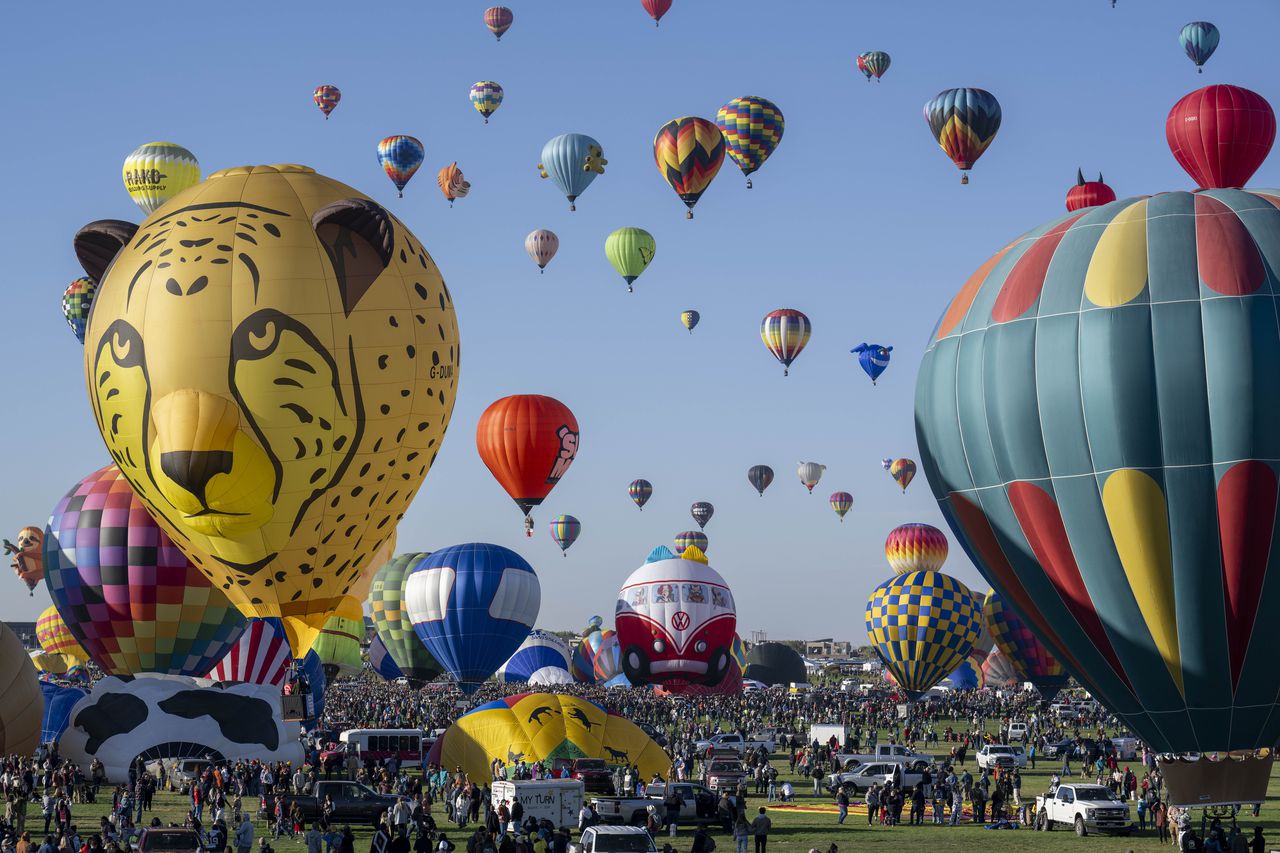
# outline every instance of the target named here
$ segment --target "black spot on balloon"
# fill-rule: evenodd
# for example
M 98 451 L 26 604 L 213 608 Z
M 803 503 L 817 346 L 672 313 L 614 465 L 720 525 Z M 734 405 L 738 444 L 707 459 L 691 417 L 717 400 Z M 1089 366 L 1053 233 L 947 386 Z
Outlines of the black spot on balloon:
M 415 282 L 414 287 L 415 291 L 422 300 L 426 300 L 428 297 L 428 290 L 420 283 Z
M 317 589 L 321 587 L 323 583 L 323 579 L 317 578 L 312 581 L 313 588 Z
M 378 360 L 378 364 L 379 368 L 385 370 L 387 366 L 389 355 L 384 354 L 379 356 Z
M 412 345 L 406 346 L 406 352 L 409 358 L 412 359 L 416 357 L 416 348 Z
M 383 404 L 379 407 L 380 413 L 387 416 L 390 412 L 390 406 L 387 404 Z

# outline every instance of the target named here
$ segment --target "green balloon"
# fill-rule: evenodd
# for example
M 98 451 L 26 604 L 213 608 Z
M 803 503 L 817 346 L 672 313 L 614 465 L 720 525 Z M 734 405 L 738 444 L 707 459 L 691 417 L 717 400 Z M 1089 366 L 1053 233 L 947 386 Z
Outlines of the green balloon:
M 406 579 L 412 567 L 430 553 L 409 553 L 396 556 L 378 569 L 371 583 L 368 601 L 376 632 L 399 669 L 415 685 L 421 685 L 440 675 L 444 670 L 417 636 L 403 600 Z
M 623 227 L 611 233 L 606 240 L 605 247 L 606 256 L 615 269 L 627 283 L 629 292 L 633 290 L 632 283 L 642 274 L 654 257 L 656 250 L 656 241 L 650 233 L 642 229 L 633 227 Z

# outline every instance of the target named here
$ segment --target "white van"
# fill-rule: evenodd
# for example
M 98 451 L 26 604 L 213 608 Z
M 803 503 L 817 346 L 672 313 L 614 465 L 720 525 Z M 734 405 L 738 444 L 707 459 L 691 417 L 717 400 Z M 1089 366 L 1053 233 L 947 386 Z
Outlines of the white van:
M 524 815 L 551 821 L 557 827 L 575 825 L 583 805 L 584 781 L 572 779 L 549 779 L 545 780 L 519 780 L 511 781 L 499 780 L 492 783 L 491 801 L 494 811 L 504 800 L 509 804 L 519 801 L 524 809 Z

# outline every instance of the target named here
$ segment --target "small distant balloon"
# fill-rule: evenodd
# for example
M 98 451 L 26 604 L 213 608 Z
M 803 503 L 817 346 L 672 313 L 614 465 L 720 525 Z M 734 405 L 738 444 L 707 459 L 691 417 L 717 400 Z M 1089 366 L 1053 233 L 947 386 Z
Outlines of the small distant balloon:
M 559 238 L 555 233 L 547 229 L 538 229 L 533 231 L 526 237 L 524 245 L 527 253 L 538 266 L 540 270 L 544 272 L 547 265 L 555 256 L 559 247 Z
M 504 96 L 504 91 L 501 85 L 493 81 L 480 81 L 471 86 L 469 98 L 473 106 L 484 118 L 484 123 L 488 124 L 490 116 L 501 106 Z
M 864 71 L 867 75 L 869 80 L 872 76 L 879 82 L 880 78 L 886 73 L 890 66 L 891 60 L 889 54 L 883 51 L 870 51 L 862 56 Z
M 628 487 L 628 495 L 641 511 L 652 495 L 653 487 L 649 481 L 644 479 L 636 479 L 631 482 Z
M 553 539 L 562 551 L 563 556 L 567 556 L 567 550 L 579 537 L 581 530 L 581 523 L 576 517 L 563 514 L 555 517 L 550 523 L 550 531 Z
M 762 320 L 760 332 L 762 340 L 767 348 L 784 367 L 784 376 L 789 375 L 789 367 L 797 356 L 802 352 L 808 341 L 811 333 L 811 324 L 808 317 L 801 312 L 793 309 L 778 309 L 767 314 Z
M 876 344 L 869 344 L 864 342 L 849 351 L 858 355 L 859 364 L 875 385 L 878 378 L 889 365 L 893 347 Z
M 193 153 L 179 145 L 169 142 L 151 142 L 138 147 L 125 158 L 122 171 L 124 185 L 131 199 L 148 216 L 176 194 L 200 182 L 200 166 Z
M 841 523 L 844 517 L 851 508 L 853 503 L 853 499 L 850 493 L 842 491 L 837 491 L 830 496 L 829 503 L 833 511 L 839 516 Z
M 673 0 L 641 0 L 642 5 L 646 11 L 655 22 L 655 27 L 657 27 L 662 17 L 670 10 Z
M 705 525 L 709 522 L 714 513 L 714 507 L 710 502 L 701 501 L 693 503 L 690 510 L 692 516 L 701 529 L 705 529 Z
M 675 536 L 673 542 L 675 546 L 675 552 L 677 555 L 682 554 L 690 547 L 695 547 L 704 553 L 708 550 L 709 542 L 708 538 L 703 532 L 697 531 L 683 531 Z
M 885 457 L 881 461 L 882 468 L 886 471 L 889 471 L 892 466 L 894 459 Z
M 680 318 L 682 323 L 691 334 L 693 330 L 698 324 L 700 320 L 700 313 L 695 310 L 686 310 L 681 313 Z
M 767 465 L 754 465 L 747 471 L 747 478 L 750 484 L 757 490 L 759 495 L 763 497 L 764 492 L 774 480 L 775 475 L 773 469 Z
M 872 75 L 866 64 L 866 59 L 867 53 L 862 53 L 856 59 L 856 65 L 858 69 L 864 76 L 866 82 L 870 82 Z
M 467 196 L 472 185 L 464 179 L 463 173 L 455 162 L 441 169 L 438 175 L 438 184 L 444 196 L 452 208 L 454 200 Z
M 935 139 L 946 154 L 962 172 L 961 184 L 969 184 L 968 172 L 993 141 L 1001 125 L 1002 115 L 1000 104 L 992 94 L 982 89 L 970 88 L 944 90 L 924 106 L 924 116 Z
M 627 284 L 628 292 L 633 292 L 633 283 L 647 268 L 656 254 L 656 241 L 650 233 L 643 229 L 635 227 L 624 227 L 616 230 L 607 237 L 605 244 L 605 254 L 610 263 Z
M 1220 41 L 1220 32 L 1214 24 L 1206 21 L 1195 21 L 1185 25 L 1180 32 L 1180 42 L 1187 56 L 1197 66 L 1197 73 L 1203 73 L 1203 65 L 1209 60 L 1216 50 Z
M 899 485 L 904 493 L 915 475 L 917 468 L 916 464 L 913 460 L 906 458 L 900 458 L 893 461 L 888 469 L 889 473 Z
M 735 98 L 720 108 L 717 114 L 716 123 L 724 137 L 728 156 L 736 163 L 747 178 L 746 188 L 752 189 L 751 174 L 758 170 L 778 146 L 783 135 L 785 122 L 780 109 L 772 102 L 764 98 L 753 96 Z
M 341 98 L 341 92 L 338 87 L 326 84 L 316 87 L 313 93 L 314 102 L 324 115 L 326 120 L 337 106 Z
M 583 134 L 567 133 L 553 138 L 544 145 L 538 167 L 542 179 L 550 178 L 564 194 L 570 203 L 570 211 L 576 210 L 576 200 L 599 174 L 603 174 L 608 161 L 604 158 L 601 145 L 594 139 Z
M 72 332 L 80 343 L 83 344 L 88 317 L 96 290 L 96 282 L 88 277 L 80 277 L 73 280 L 65 290 L 62 299 L 62 308 L 64 316 Z
M 403 189 L 422 164 L 425 154 L 424 146 L 417 138 L 405 135 L 394 135 L 383 139 L 378 146 L 377 152 L 378 160 L 387 175 L 396 187 L 400 197 L 403 198 Z
M 499 42 L 503 34 L 507 32 L 513 23 L 514 17 L 512 10 L 503 6 L 497 6 L 486 9 L 484 16 L 486 26 Z
M 1070 189 L 1066 198 L 1066 208 L 1070 212 L 1110 203 L 1116 201 L 1117 197 L 1115 191 L 1104 182 L 1101 173 L 1096 181 L 1085 181 L 1082 171 L 1078 169 L 1077 178 L 1077 184 Z
M 653 143 L 655 163 L 663 178 L 688 208 L 686 218 L 693 219 L 693 209 L 722 166 L 726 150 L 726 138 L 713 122 L 695 116 L 685 116 L 670 121 L 658 130 Z
M 797 473 L 800 480 L 807 489 L 810 494 L 821 478 L 826 466 L 815 462 L 802 462 L 798 464 Z

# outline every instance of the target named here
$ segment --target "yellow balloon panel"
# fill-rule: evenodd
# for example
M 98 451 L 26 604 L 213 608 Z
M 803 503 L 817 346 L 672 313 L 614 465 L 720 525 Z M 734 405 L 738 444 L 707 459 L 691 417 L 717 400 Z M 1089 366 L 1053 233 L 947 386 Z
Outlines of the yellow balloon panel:
M 507 764 L 580 758 L 601 758 L 611 765 L 636 765 L 645 780 L 656 774 L 669 778 L 671 757 L 634 723 L 589 701 L 568 695 L 533 693 L 512 696 L 482 705 L 460 717 L 437 743 L 428 759 L 451 771 L 460 767 L 474 782 L 492 782 L 491 761 L 496 758 Z
M 369 198 L 304 166 L 280 165 L 224 169 L 166 202 L 129 239 L 110 244 L 126 223 L 93 223 L 77 236 L 77 254 L 100 283 L 86 336 L 86 382 L 97 423 L 112 455 L 146 507 L 175 542 L 247 617 L 283 617 L 294 655 L 304 655 L 343 595 L 380 564 L 373 557 L 385 545 L 430 468 L 451 416 L 458 374 L 458 330 L 451 297 L 434 262 L 406 226 Z
M 44 707 L 44 702 L 35 668 L 17 636 L 6 624 L 0 622 L 0 755 L 31 756 L 39 745 Z

